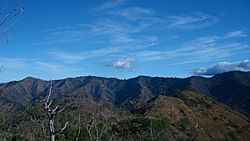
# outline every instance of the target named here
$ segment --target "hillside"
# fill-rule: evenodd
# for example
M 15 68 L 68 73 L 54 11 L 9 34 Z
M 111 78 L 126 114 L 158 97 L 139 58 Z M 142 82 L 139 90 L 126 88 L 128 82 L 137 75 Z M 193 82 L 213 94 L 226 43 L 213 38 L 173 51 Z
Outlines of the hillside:
M 137 111 L 144 111 L 142 114 L 147 117 L 156 118 L 160 118 L 164 117 L 170 120 L 171 126 L 170 131 L 177 140 L 200 140 L 204 141 L 217 140 L 248 140 L 250 137 L 250 123 L 248 119 L 237 112 L 232 110 L 226 106 L 217 102 L 214 100 L 204 95 L 200 94 L 196 92 L 188 91 L 183 92 L 179 93 L 173 97 L 163 96 L 159 96 L 151 100 L 140 109 L 137 109 Z M 136 113 L 136 109 L 134 112 Z
M 220 102 L 230 106 L 236 109 L 249 117 L 250 109 L 250 72 L 243 72 L 235 71 L 233 72 L 229 72 L 216 75 L 210 78 L 200 77 L 196 76 L 182 79 L 178 78 L 149 77 L 145 76 L 141 76 L 126 80 L 121 80 L 113 78 L 106 78 L 90 76 L 64 79 L 52 81 L 53 87 L 53 96 L 63 100 L 66 95 L 73 95 L 98 102 L 110 102 L 114 103 L 118 106 L 125 106 L 130 100 L 139 101 L 146 101 L 156 96 L 160 95 L 171 96 L 175 94 L 176 92 L 188 89 L 196 90 Z M 27 105 L 33 102 L 36 98 L 40 96 L 44 97 L 48 92 L 49 81 L 46 81 L 30 77 L 29 77 L 19 81 L 14 81 L 7 83 L 0 84 L 0 99 L 1 111 L 6 111 L 21 104 Z
M 106 78 L 91 76 L 71 78 L 51 81 L 52 86 L 52 97 L 54 100 L 52 107 L 59 105 L 60 109 L 65 109 L 56 119 L 56 127 L 62 127 L 65 122 L 69 121 L 69 126 L 62 134 L 55 136 L 59 140 L 74 140 L 79 130 L 79 126 L 82 129 L 79 135 L 80 140 L 92 140 L 89 138 L 98 138 L 102 140 L 124 140 L 128 141 L 147 140 L 173 141 L 186 140 L 248 140 L 250 136 L 249 107 L 250 101 L 249 97 L 250 93 L 250 72 L 245 72 L 233 71 L 235 72 L 222 73 L 210 78 L 195 76 L 187 78 L 171 78 L 140 76 L 126 80 L 122 80 L 114 78 Z M 46 140 L 48 135 L 44 129 L 48 128 L 46 114 L 44 110 L 44 98 L 49 92 L 50 82 L 35 78 L 28 77 L 23 80 L 0 84 L 0 138 L 5 138 L 11 140 Z M 98 137 L 96 133 L 102 131 L 102 137 Z M 82 117 L 79 123 L 79 117 Z

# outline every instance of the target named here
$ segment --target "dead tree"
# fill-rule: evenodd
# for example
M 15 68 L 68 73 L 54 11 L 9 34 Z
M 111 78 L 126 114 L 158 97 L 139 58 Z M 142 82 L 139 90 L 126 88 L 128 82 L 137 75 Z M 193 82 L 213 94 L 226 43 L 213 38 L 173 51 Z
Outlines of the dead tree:
M 19 124 L 18 124 L 12 121 L 16 121 L 19 117 L 20 115 L 19 114 L 21 113 L 17 112 L 16 114 L 12 115 L 13 114 L 9 115 L 13 118 L 12 119 L 7 121 L 7 125 L 8 125 L 6 129 L 4 130 L 3 131 L 4 136 L 2 140 L 5 141 L 7 141 L 10 136 L 11 134 L 12 136 L 12 131 L 10 130 L 20 130 Z
M 76 141 L 79 141 L 79 139 L 81 132 L 81 116 L 80 111 L 80 107 L 78 104 L 78 132 L 76 137 Z
M 0 2 L 0 36 L 5 34 L 6 32 L 10 30 L 11 27 L 17 23 L 25 9 L 25 7 L 21 6 L 20 5 L 17 1 L 15 3 L 14 1 L 12 2 L 9 0 L 4 0 Z
M 111 127 L 113 122 L 116 122 L 116 114 L 112 111 L 108 109 L 105 108 L 104 105 L 102 105 L 95 103 L 96 104 L 92 105 L 91 110 L 87 110 L 85 113 L 85 115 L 86 119 L 83 121 L 87 122 L 86 125 L 86 129 L 88 133 L 90 141 L 100 141 L 104 135 L 105 134 L 106 134 Z
M 53 102 L 53 100 L 51 100 L 52 88 L 52 83 L 50 82 L 49 94 L 48 95 L 46 99 L 44 104 L 44 108 L 46 111 L 47 116 L 48 120 L 48 126 L 50 134 L 50 141 L 55 141 L 55 137 L 57 133 L 62 133 L 66 128 L 69 122 L 66 122 L 64 126 L 60 129 L 57 132 L 55 129 L 54 122 L 55 124 L 55 119 L 57 115 L 58 114 L 64 110 L 65 109 L 59 110 L 59 108 L 57 105 L 55 108 L 51 108 L 51 106 Z
M 18 2 L 14 2 L 14 4 L 10 5 L 11 1 L 9 0 L 1 0 L 0 5 L 0 37 L 4 37 L 4 36 L 19 20 L 25 9 L 25 7 L 21 6 L 20 5 Z M 3 70 L 3 66 L 0 66 L 0 72 L 4 71 Z M 10 39 L 9 36 L 6 40 L 7 44 L 8 43 Z
M 37 123 L 39 124 L 42 132 L 43 137 L 46 133 L 46 128 L 45 124 L 46 122 L 46 118 L 43 119 L 35 116 L 32 116 L 31 119 L 32 122 Z

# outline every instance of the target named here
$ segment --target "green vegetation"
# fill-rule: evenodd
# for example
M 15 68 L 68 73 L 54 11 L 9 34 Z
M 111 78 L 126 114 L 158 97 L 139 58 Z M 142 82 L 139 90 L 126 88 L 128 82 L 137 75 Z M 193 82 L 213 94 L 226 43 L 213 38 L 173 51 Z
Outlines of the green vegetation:
M 188 125 L 190 125 L 190 121 L 189 121 L 188 117 L 185 116 L 181 118 L 179 124 L 180 124 L 180 128 L 183 132 L 184 131 L 186 130 Z
M 161 135 L 165 130 L 166 129 L 170 127 L 170 122 L 165 118 L 159 118 L 161 119 L 142 117 L 138 117 L 130 119 L 127 120 L 123 120 L 119 122 L 115 125 L 113 126 L 112 131 L 116 133 L 115 134 L 121 137 L 124 137 L 128 139 L 131 138 L 135 138 L 139 140 L 164 140 Z
M 60 113 L 55 116 L 54 123 L 56 133 L 55 136 L 55 141 L 115 141 L 119 140 L 124 141 L 157 141 L 180 140 L 246 140 L 249 136 L 250 124 L 244 117 L 210 99 L 204 98 L 204 96 L 191 92 L 186 92 L 174 97 L 159 96 L 137 108 L 129 111 L 117 107 L 111 103 L 98 103 L 93 101 L 79 100 L 77 98 L 66 97 L 63 102 L 58 101 L 51 105 L 51 110 L 58 106 Z M 32 141 L 45 141 L 50 139 L 50 132 L 49 130 L 47 112 L 44 108 L 44 101 L 35 99 L 32 105 L 23 105 L 13 112 L 5 113 L 0 114 L 0 138 L 4 141 L 14 140 L 21 141 L 25 140 Z M 62 132 L 60 131 L 66 122 L 70 122 Z M 208 107 L 203 103 L 213 103 L 213 106 Z M 196 104 L 196 106 L 191 105 L 193 100 Z M 185 101 L 189 101 L 189 103 L 185 103 Z
M 55 127 L 62 127 L 64 122 L 69 120 L 69 124 L 65 130 L 61 133 L 56 135 L 56 140 L 63 141 L 69 141 L 76 140 L 77 137 L 79 141 L 104 141 L 122 139 L 122 140 L 133 139 L 147 140 L 151 139 L 156 140 L 164 140 L 164 136 L 161 135 L 170 127 L 170 122 L 165 118 L 152 118 L 141 116 L 138 117 L 128 112 L 120 110 L 114 107 L 113 104 L 99 104 L 92 102 L 88 101 L 75 103 L 69 99 L 66 99 L 67 104 L 61 103 L 60 105 L 64 111 L 57 116 L 55 120 Z M 4 115 L 5 114 L 0 114 L 0 128 L 1 133 L 0 135 L 1 139 L 6 140 L 49 140 L 49 132 L 48 121 L 46 111 L 43 107 L 44 106 L 42 101 L 36 100 L 33 105 L 28 106 L 19 112 L 15 112 L 11 113 L 13 115 L 7 115 L 7 120 Z M 54 103 L 53 107 L 57 106 Z

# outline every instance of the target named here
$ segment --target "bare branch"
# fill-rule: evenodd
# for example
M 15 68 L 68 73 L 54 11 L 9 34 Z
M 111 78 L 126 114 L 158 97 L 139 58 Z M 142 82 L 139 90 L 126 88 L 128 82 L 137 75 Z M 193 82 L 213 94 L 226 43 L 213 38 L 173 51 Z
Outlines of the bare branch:
M 12 7 L 8 7 L 7 1 L 6 0 L 2 7 L 0 7 L 0 15 L 4 15 L 0 17 L 2 17 L 2 19 L 0 19 L 0 35 L 2 35 L 6 33 L 9 29 L 19 21 L 20 17 L 24 11 L 25 9 L 25 7 L 20 7 L 17 3 Z
M 57 112 L 55 113 L 58 114 L 62 112 L 66 109 L 70 107 L 70 106 L 74 104 L 72 103 L 68 105 L 61 109 Z
M 76 137 L 76 141 L 79 141 L 79 137 L 81 132 L 81 117 L 79 105 L 78 106 L 78 132 Z
M 51 99 L 52 91 L 52 83 L 50 79 L 50 84 L 49 93 L 45 101 L 44 106 L 46 107 L 44 107 L 47 113 L 48 121 L 50 136 L 50 141 L 55 141 L 55 137 L 57 133 L 61 133 L 66 129 L 69 122 L 66 122 L 63 128 L 60 129 L 59 132 L 55 132 L 55 128 L 54 124 L 56 115 L 64 110 L 65 108 L 61 110 L 59 110 L 59 106 L 57 106 L 53 109 L 52 107 L 51 109 L 51 105 L 53 101 L 54 100 L 49 100 Z
M 45 109 L 48 109 L 52 103 L 52 101 L 49 102 L 51 96 L 52 90 L 52 84 L 50 79 L 50 84 L 49 93 L 46 99 L 45 104 Z M 48 105 L 48 103 L 49 103 L 49 104 Z
M 34 116 L 32 116 L 31 119 L 32 122 L 37 123 L 40 125 L 43 135 L 45 132 L 45 119 L 43 120 L 39 119 Z
M 64 126 L 64 127 L 59 130 L 59 133 L 62 133 L 66 128 L 69 122 L 66 122 Z
M 57 106 L 52 110 L 52 114 L 57 114 L 57 111 L 59 107 Z

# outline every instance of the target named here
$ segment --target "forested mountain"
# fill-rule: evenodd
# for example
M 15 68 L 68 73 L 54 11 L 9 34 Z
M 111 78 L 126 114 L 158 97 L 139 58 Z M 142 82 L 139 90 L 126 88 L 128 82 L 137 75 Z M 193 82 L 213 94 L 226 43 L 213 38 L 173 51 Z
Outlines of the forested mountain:
M 85 99 L 92 100 L 96 102 L 111 102 L 120 107 L 128 103 L 129 100 L 146 101 L 154 97 L 160 95 L 171 96 L 180 91 L 190 89 L 198 91 L 220 102 L 238 109 L 242 113 L 248 114 L 250 105 L 250 72 L 233 71 L 216 75 L 210 78 L 195 76 L 181 79 L 179 78 L 170 78 L 156 77 L 140 76 L 126 80 L 122 80 L 114 78 L 107 78 L 91 76 L 64 79 L 52 81 L 53 87 L 53 97 L 59 98 L 61 101 L 66 96 L 75 96 L 77 95 Z M 1 110 L 3 111 L 15 105 L 32 103 L 38 96 L 47 96 L 49 85 L 49 81 L 46 81 L 30 77 L 28 77 L 20 81 L 14 81 L 7 83 L 0 84 L 0 100 Z
M 107 78 L 91 76 L 80 77 L 49 81 L 28 77 L 22 80 L 5 83 L 0 84 L 1 128 L 1 137 L 5 139 L 14 139 L 41 140 L 47 138 L 48 127 L 46 115 L 46 110 L 44 110 L 44 100 L 48 94 L 52 84 L 51 99 L 53 99 L 52 107 L 59 106 L 63 111 L 57 118 L 55 125 L 62 128 L 65 122 L 70 122 L 66 130 L 56 136 L 57 139 L 64 140 L 73 140 L 77 137 L 83 140 L 189 140 L 246 140 L 250 138 L 250 125 L 249 121 L 250 103 L 250 72 L 233 71 L 216 75 L 209 78 L 198 76 L 194 76 L 186 78 L 171 78 L 140 76 L 126 80 L 122 80 L 114 78 Z M 97 126 L 93 129 L 90 123 Z M 156 132 L 160 134 L 152 134 Z

